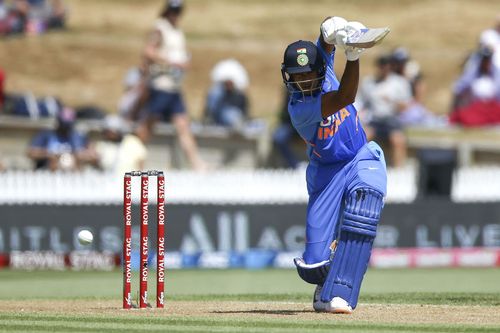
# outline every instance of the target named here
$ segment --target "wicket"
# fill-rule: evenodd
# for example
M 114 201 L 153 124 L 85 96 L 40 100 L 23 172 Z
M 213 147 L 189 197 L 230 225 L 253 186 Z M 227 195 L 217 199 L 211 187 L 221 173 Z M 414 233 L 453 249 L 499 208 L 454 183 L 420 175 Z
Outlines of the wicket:
M 124 218 L 123 269 L 124 278 L 123 283 L 123 309 L 129 309 L 135 307 L 132 302 L 131 289 L 131 282 L 132 274 L 131 270 L 132 224 L 132 177 L 140 177 L 141 181 L 140 218 L 140 262 L 139 303 L 139 308 L 145 308 L 149 307 L 147 291 L 148 283 L 148 237 L 149 213 L 148 209 L 149 197 L 149 177 L 157 177 L 157 269 L 156 308 L 164 308 L 164 291 L 165 269 L 164 259 L 165 251 L 165 232 L 164 228 L 165 218 L 165 181 L 163 172 L 154 170 L 145 172 L 139 171 L 134 171 L 125 173 L 124 178 L 124 204 L 123 208 Z

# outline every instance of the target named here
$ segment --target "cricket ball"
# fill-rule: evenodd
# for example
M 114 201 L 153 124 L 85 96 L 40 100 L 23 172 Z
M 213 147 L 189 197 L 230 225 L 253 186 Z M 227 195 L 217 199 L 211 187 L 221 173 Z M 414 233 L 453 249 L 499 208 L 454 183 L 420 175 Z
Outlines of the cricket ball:
M 78 240 L 81 245 L 88 245 L 92 243 L 93 239 L 93 235 L 91 231 L 87 230 L 80 230 L 78 234 Z

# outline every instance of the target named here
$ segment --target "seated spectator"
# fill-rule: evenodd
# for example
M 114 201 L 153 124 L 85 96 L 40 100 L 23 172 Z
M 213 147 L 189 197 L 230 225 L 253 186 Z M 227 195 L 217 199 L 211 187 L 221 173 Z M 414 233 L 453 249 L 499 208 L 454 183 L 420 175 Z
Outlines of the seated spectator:
M 205 108 L 205 118 L 210 122 L 219 125 L 234 128 L 242 128 L 244 123 L 248 118 L 248 102 L 245 91 L 248 85 L 248 76 L 246 71 L 240 63 L 232 59 L 220 61 L 214 68 L 211 75 L 213 84 L 207 96 Z
M 85 163 L 95 163 L 95 157 L 88 148 L 86 138 L 75 130 L 74 126 L 76 117 L 75 112 L 69 108 L 64 108 L 57 116 L 57 122 L 56 129 L 44 131 L 35 136 L 28 150 L 28 157 L 32 159 L 35 165 L 35 169 L 48 169 L 52 171 L 59 170 L 75 170 L 80 169 Z
M 144 170 L 148 154 L 146 144 L 150 139 L 152 130 L 153 122 L 149 121 L 140 121 L 132 133 L 125 135 L 120 143 L 119 150 L 115 167 L 115 172 L 120 175 L 122 175 L 126 172 L 133 170 Z
M 61 0 L 11 0 L 10 5 L 6 5 L 4 0 L 0 0 L 0 35 L 9 35 L 26 33 L 34 35 L 40 34 L 44 32 L 48 29 L 60 29 L 65 27 L 67 9 Z
M 64 29 L 66 25 L 67 10 L 62 1 L 60 0 L 52 0 L 48 6 L 48 14 L 46 20 L 46 25 L 48 29 Z
M 0 36 L 8 34 L 9 30 L 9 9 L 4 0 L 0 0 Z
M 449 119 L 453 122 L 467 126 L 477 126 L 500 123 L 500 68 L 496 68 L 493 64 L 493 51 L 489 48 L 485 47 L 481 47 L 478 51 L 472 54 L 467 62 L 462 74 L 455 84 L 454 89 L 454 95 L 452 113 Z
M 125 120 L 119 116 L 113 115 L 106 117 L 101 140 L 94 144 L 99 167 L 105 171 L 123 175 L 126 172 L 133 170 L 143 170 L 147 156 L 147 151 L 146 144 L 150 137 L 151 124 L 141 120 L 132 133 L 126 134 L 128 127 Z
M 494 27 L 484 30 L 481 34 L 479 40 L 480 46 L 489 48 L 493 53 L 492 58 L 493 66 L 500 70 L 500 14 L 496 15 L 496 19 Z
M 412 98 L 407 107 L 399 113 L 398 117 L 403 127 L 415 125 L 427 125 L 434 122 L 434 115 L 427 109 L 423 103 L 425 91 L 425 84 L 419 64 L 417 62 L 410 59 L 410 55 L 407 49 L 402 47 L 397 47 L 391 55 L 391 67 L 393 72 L 398 75 L 407 80 L 411 87 Z
M 98 167 L 106 171 L 115 171 L 119 153 L 119 148 L 123 138 L 124 129 L 125 125 L 123 120 L 118 116 L 110 115 L 105 118 L 102 133 L 102 139 L 96 142 L 93 146 L 97 156 L 98 163 Z
M 492 59 L 493 53 L 491 49 L 487 47 L 482 47 L 472 54 L 467 61 L 461 76 L 454 85 L 454 93 L 453 110 L 469 105 L 477 100 L 496 99 L 500 100 L 500 68 L 498 69 L 493 66 Z
M 406 138 L 404 134 L 402 125 L 398 117 L 400 112 L 406 109 L 411 99 L 411 89 L 409 83 L 405 79 L 391 72 L 391 60 L 390 56 L 385 55 L 378 58 L 376 62 L 377 70 L 375 75 L 364 79 L 360 87 L 357 101 L 361 116 L 366 124 L 365 130 L 369 141 L 375 138 L 388 141 L 392 149 L 392 164 L 396 167 L 402 166 L 406 163 L 407 149 Z
M 29 15 L 29 11 L 30 7 L 29 3 L 25 0 L 14 0 L 13 3 L 12 8 L 10 8 L 8 16 L 8 29 L 7 34 L 17 34 L 24 33 L 26 29 Z

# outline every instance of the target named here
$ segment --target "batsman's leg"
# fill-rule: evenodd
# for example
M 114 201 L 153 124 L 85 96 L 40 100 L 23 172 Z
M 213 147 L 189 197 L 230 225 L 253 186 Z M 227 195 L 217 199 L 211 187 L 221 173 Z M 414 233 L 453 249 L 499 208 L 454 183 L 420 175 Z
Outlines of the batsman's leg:
M 383 193 L 370 188 L 359 188 L 348 194 L 344 215 L 344 220 L 340 229 L 340 235 L 337 248 L 326 279 L 321 292 L 321 301 L 327 304 L 325 311 L 332 312 L 349 313 L 356 307 L 358 299 L 361 283 L 368 265 L 372 247 L 383 204 Z

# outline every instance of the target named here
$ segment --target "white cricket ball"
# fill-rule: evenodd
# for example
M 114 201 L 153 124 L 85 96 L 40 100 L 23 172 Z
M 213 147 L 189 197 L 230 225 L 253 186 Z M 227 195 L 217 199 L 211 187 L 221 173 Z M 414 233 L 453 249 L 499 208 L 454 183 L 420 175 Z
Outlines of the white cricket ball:
M 93 239 L 93 235 L 91 231 L 87 230 L 82 230 L 78 233 L 78 237 L 77 235 L 80 244 L 83 245 L 88 245 L 92 243 Z

